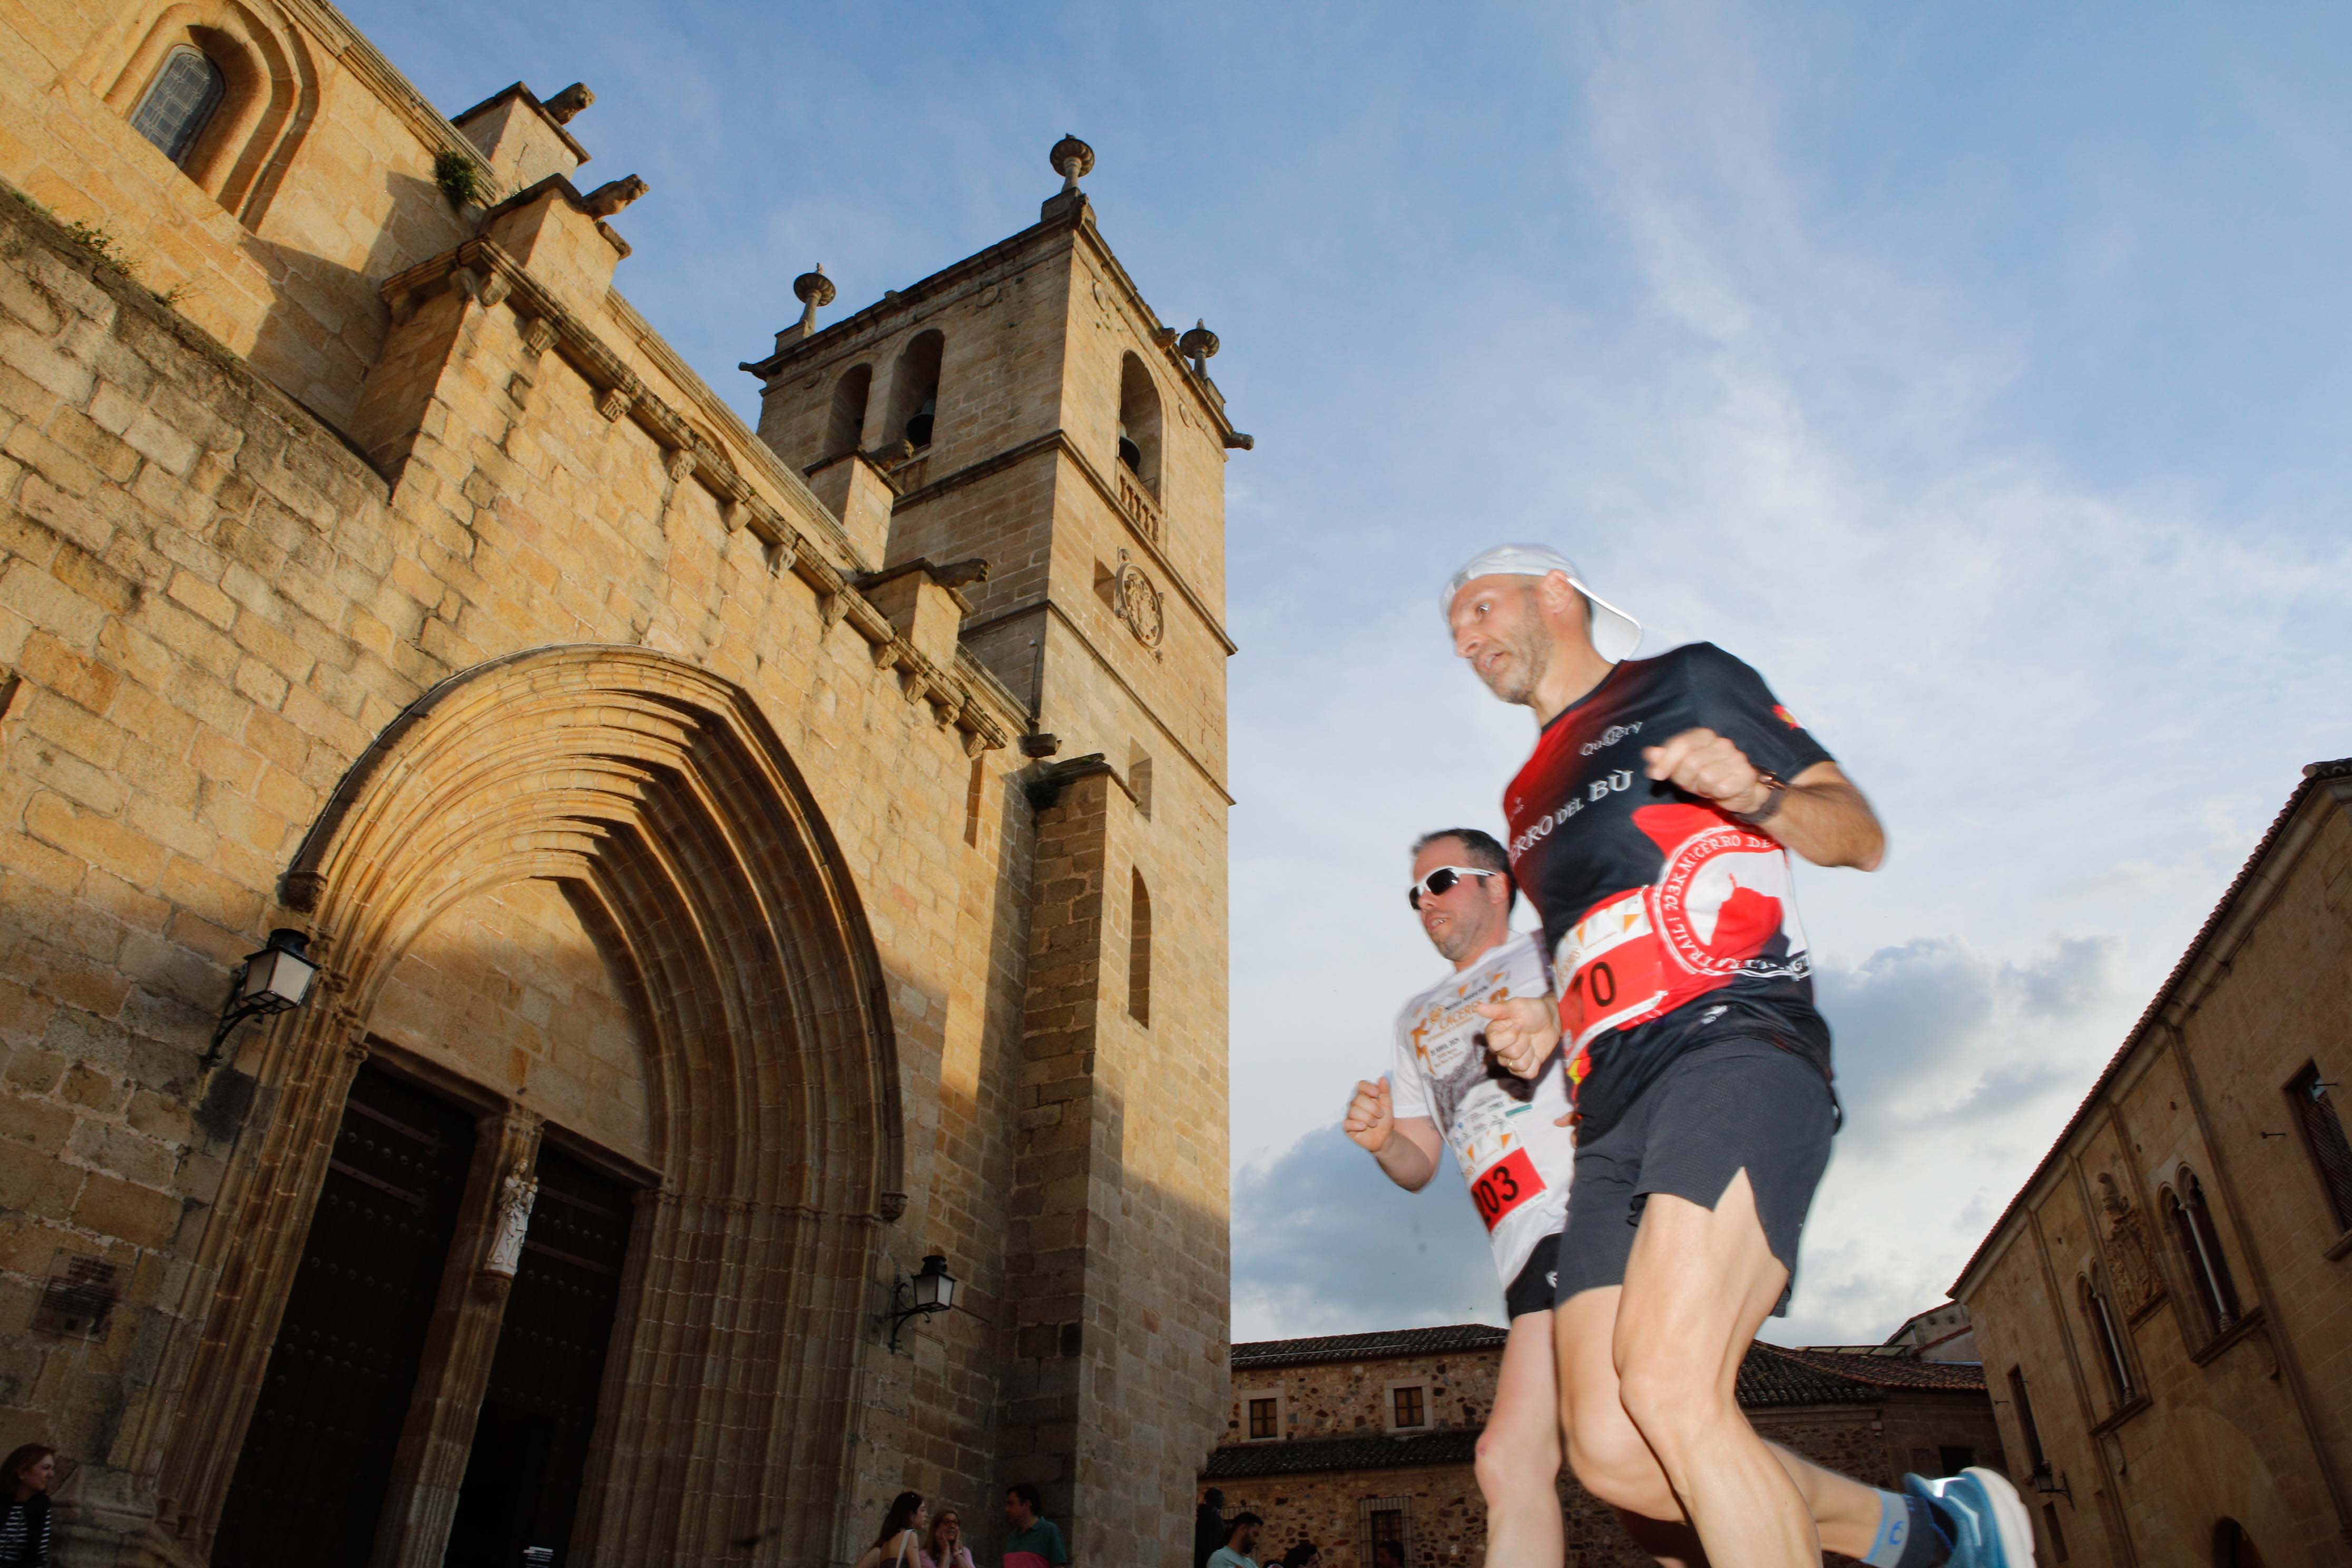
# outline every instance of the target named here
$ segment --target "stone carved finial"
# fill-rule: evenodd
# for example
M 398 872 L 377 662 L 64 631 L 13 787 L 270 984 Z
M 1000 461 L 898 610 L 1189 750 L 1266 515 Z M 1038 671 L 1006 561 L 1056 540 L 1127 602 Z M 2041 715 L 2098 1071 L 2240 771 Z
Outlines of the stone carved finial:
M 1049 155 L 1051 165 L 1055 171 L 1064 176 L 1063 195 L 1078 193 L 1078 181 L 1090 173 L 1095 163 L 1095 153 L 1089 145 L 1070 133 L 1066 135 L 1054 145 Z
M 812 271 L 797 276 L 793 284 L 793 295 L 803 302 L 804 309 L 797 328 L 797 336 L 805 338 L 814 333 L 817 310 L 821 308 L 831 304 L 836 297 L 836 287 L 824 273 L 822 264 L 818 263 Z
M 543 102 L 542 107 L 558 124 L 565 124 L 595 101 L 595 94 L 582 82 L 574 82 Z
M 1183 333 L 1177 341 L 1178 351 L 1188 359 L 1195 374 L 1206 378 L 1206 361 L 1219 353 L 1220 342 L 1216 334 L 1206 328 L 1204 320 L 1196 318 L 1196 326 Z
M 598 218 L 608 218 L 647 194 L 650 187 L 641 177 L 632 174 L 599 186 L 583 198 L 583 205 L 590 215 Z

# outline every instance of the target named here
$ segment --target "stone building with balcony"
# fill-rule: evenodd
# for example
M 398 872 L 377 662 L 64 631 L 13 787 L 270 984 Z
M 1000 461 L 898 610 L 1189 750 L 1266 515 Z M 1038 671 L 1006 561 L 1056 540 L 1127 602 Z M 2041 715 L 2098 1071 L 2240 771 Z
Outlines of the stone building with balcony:
M 1486 1553 L 1485 1509 L 1474 1472 L 1475 1448 L 1495 1396 L 1506 1331 L 1484 1324 L 1236 1343 L 1224 1435 L 1202 1470 L 1200 1487 L 1222 1491 L 1229 1516 L 1246 1508 L 1265 1519 L 1261 1557 L 1269 1561 L 1303 1539 L 1322 1547 L 1325 1568 L 1370 1568 L 1378 1542 L 1396 1542 L 1409 1568 L 1475 1568 Z M 1980 1368 L 1968 1363 L 1924 1358 L 1906 1324 L 1887 1345 L 1795 1350 L 1756 1342 L 1738 1373 L 1739 1403 L 1762 1435 L 1855 1478 L 1892 1486 L 1906 1470 L 1935 1474 L 2003 1461 Z M 1570 1568 L 1643 1568 L 1648 1563 L 1611 1512 L 1563 1475 L 1560 1489 Z
M 2042 1562 L 2122 1568 L 2162 1564 L 2316 1568 L 2352 1561 L 2352 1147 L 2347 1142 L 2342 1086 L 2352 1078 L 2352 758 L 2309 765 L 2269 829 L 2042 1163 L 1969 1261 L 1953 1292 L 1970 1310 L 2015 1478 L 2034 1509 Z
M 1083 1560 L 1181 1559 L 1198 1462 L 1220 1427 L 1227 1297 L 1224 462 L 1244 446 L 1206 368 L 1213 335 L 1164 327 L 1105 241 L 1070 138 L 1006 241 L 826 323 L 834 283 L 805 274 L 798 321 L 745 323 L 761 407 L 756 434 L 684 363 L 617 288 L 641 179 L 587 180 L 590 91 L 509 89 L 446 118 L 325 0 L 65 0 L 0 14 L 0 1440 L 58 1446 L 65 1564 L 782 1563 L 849 1563 L 901 1487 L 961 1506 L 985 1552 L 1005 1482 L 1035 1481 Z M 266 939 L 321 966 L 301 1006 L 221 1033 L 230 988 Z M 899 1317 L 941 1272 L 961 1282 L 949 1312 Z

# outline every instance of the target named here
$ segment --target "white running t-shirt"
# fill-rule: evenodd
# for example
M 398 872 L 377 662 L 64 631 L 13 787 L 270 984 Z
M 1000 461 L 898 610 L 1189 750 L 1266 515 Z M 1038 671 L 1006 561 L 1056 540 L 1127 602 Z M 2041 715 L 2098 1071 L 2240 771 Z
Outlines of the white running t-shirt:
M 1497 1062 L 1490 1071 L 1482 1040 L 1486 1021 L 1472 1010 L 1478 1005 L 1509 996 L 1545 996 L 1549 990 L 1543 949 L 1535 932 L 1519 932 L 1487 952 L 1477 962 L 1412 998 L 1399 1014 L 1391 1087 L 1394 1115 L 1428 1117 L 1451 1146 L 1488 1234 L 1498 1275 L 1507 1289 L 1516 1280 L 1539 1241 L 1562 1228 L 1574 1159 L 1572 1131 L 1556 1123 L 1570 1109 L 1559 1055 L 1532 1083 L 1513 1078 Z

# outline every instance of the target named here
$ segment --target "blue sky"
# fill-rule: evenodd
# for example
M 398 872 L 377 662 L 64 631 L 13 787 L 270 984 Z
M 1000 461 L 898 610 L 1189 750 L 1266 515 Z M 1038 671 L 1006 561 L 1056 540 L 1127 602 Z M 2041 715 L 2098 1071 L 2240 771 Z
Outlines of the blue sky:
M 1054 186 L 1044 149 L 1069 130 L 1098 149 L 1089 188 L 1104 230 L 1163 318 L 1220 331 L 1215 375 L 1258 447 L 1229 468 L 1234 764 L 1235 1337 L 1490 1318 L 1498 1303 L 1459 1188 L 1396 1194 L 1334 1131 L 1348 1083 L 1381 1065 L 1397 994 L 1436 964 L 1398 898 L 1410 836 L 1442 821 L 1486 822 L 1531 734 L 1446 655 L 1433 586 L 1474 548 L 1504 537 L 1555 541 L 1649 626 L 1648 649 L 1706 637 L 1757 664 L 1878 802 L 1895 843 L 1885 872 L 1801 875 L 1851 1119 L 1809 1229 L 1794 1315 L 1770 1332 L 1801 1343 L 1874 1339 L 1936 1299 L 2078 1099 L 2308 761 L 2352 752 L 2352 530 L 2347 527 L 2352 100 L 2339 89 L 2352 14 L 2334 7 L 1717 5 L 1005 6 L 515 4 L 490 8 L 357 2 L 348 11 L 436 103 L 454 112 L 520 76 L 543 93 L 584 79 L 599 100 L 575 125 L 599 179 L 642 174 L 653 193 L 623 216 L 628 296 L 748 416 L 753 384 L 733 368 L 796 313 L 789 279 L 819 259 L 855 308 L 1024 226 Z

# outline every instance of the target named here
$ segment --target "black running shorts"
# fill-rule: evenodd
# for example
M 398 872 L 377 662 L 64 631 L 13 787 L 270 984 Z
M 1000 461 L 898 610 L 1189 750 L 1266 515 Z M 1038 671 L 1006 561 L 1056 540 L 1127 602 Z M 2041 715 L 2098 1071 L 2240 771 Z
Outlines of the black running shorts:
M 1554 1309 L 1559 1235 L 1555 1234 L 1540 1240 L 1530 1254 L 1528 1261 L 1505 1291 L 1507 1319 L 1514 1319 L 1531 1312 L 1549 1312 Z
M 1734 1035 L 1687 1050 L 1645 1088 L 1605 1134 L 1578 1145 L 1566 1226 L 1560 1241 L 1556 1300 L 1563 1303 L 1581 1291 L 1622 1284 L 1644 1204 L 1649 1194 L 1664 1192 L 1712 1210 L 1739 1171 L 1746 1169 L 1770 1252 L 1793 1276 L 1801 1226 L 1829 1157 L 1837 1118 L 1834 1098 L 1821 1071 L 1806 1058 L 1765 1040 Z M 1785 1289 L 1774 1314 L 1785 1316 L 1790 1293 Z

